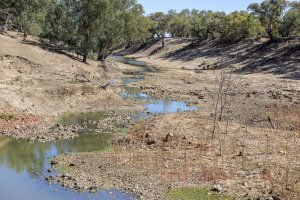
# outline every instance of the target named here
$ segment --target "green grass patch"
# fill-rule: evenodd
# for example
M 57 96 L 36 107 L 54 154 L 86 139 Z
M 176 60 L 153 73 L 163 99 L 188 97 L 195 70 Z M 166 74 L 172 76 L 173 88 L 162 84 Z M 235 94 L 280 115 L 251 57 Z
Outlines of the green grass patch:
M 70 172 L 71 168 L 70 166 L 62 165 L 63 166 L 59 166 L 55 167 L 56 171 L 61 174 L 65 174 Z
M 16 76 L 15 79 L 15 81 L 21 81 L 22 80 L 22 76 L 18 75 L 20 76 Z
M 215 192 L 207 190 L 208 189 L 202 188 L 191 187 L 187 187 L 185 188 L 179 188 L 168 191 L 167 194 L 166 193 L 168 199 L 173 200 L 234 200 L 235 198 L 230 196 Z
M 16 120 L 17 119 L 16 114 L 7 112 L 0 112 L 0 119 L 9 120 Z
M 81 82 L 75 79 L 72 79 L 68 81 L 68 83 L 73 84 L 79 84 Z

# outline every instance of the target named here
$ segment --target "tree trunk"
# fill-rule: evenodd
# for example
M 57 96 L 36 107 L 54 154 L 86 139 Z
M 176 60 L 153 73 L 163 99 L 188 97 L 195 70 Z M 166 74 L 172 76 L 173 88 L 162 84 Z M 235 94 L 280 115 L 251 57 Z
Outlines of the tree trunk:
M 132 46 L 132 42 L 128 42 L 128 43 L 125 48 L 126 49 L 130 48 Z
M 89 44 L 89 32 L 86 32 L 84 35 L 84 42 L 85 42 L 83 46 L 83 58 L 82 62 L 86 63 L 88 54 L 89 52 L 89 46 L 88 48 Z
M 104 61 L 108 56 L 110 54 L 108 50 L 99 50 L 98 55 L 98 56 L 97 60 L 100 61 Z
M 87 63 L 87 55 L 86 52 L 83 56 L 82 62 Z
M 7 16 L 5 19 L 5 20 L 3 28 L 3 32 L 7 32 L 8 28 L 9 17 Z
M 273 30 L 273 25 L 271 21 L 268 26 L 266 31 L 268 36 L 270 40 L 270 41 L 274 41 Z
M 0 31 L 6 33 L 8 29 L 8 24 L 10 19 L 10 15 L 6 13 L 4 13 L 1 18 L 4 20 L 4 25 L 2 26 L 0 26 Z
M 27 40 L 27 36 L 28 36 L 27 32 L 25 31 L 23 35 L 23 41 L 26 41 Z
M 101 53 L 99 53 L 98 56 L 97 60 L 100 61 L 104 61 L 105 60 L 105 56 Z
M 268 36 L 270 40 L 270 41 L 274 41 L 274 37 L 272 32 L 273 31 L 269 29 L 266 31 Z
M 165 45 L 165 35 L 163 34 L 161 35 L 162 39 L 162 47 L 166 46 Z

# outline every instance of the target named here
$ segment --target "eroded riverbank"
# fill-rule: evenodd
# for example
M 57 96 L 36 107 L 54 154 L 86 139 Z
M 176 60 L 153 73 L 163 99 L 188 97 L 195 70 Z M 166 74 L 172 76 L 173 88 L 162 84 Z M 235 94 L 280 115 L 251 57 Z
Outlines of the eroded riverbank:
M 155 98 L 162 98 L 174 100 L 185 100 L 202 108 L 198 111 L 177 113 L 153 117 L 140 121 L 129 129 L 126 135 L 118 137 L 114 140 L 114 148 L 112 152 L 106 153 L 76 153 L 61 155 L 54 159 L 58 166 L 68 166 L 73 165 L 68 173 L 57 178 L 66 186 L 80 190 L 87 188 L 108 188 L 115 187 L 137 194 L 142 199 L 167 199 L 167 192 L 180 187 L 216 188 L 222 194 L 230 194 L 232 198 L 261 199 L 280 198 L 295 199 L 299 198 L 299 164 L 297 152 L 300 148 L 299 143 L 299 98 L 296 81 L 288 86 L 297 90 L 291 94 L 292 101 L 283 95 L 289 96 L 287 89 L 284 93 L 263 92 L 256 93 L 260 83 L 264 84 L 260 78 L 246 77 L 232 79 L 232 86 L 228 91 L 230 101 L 221 119 L 219 111 L 214 109 L 220 79 L 222 71 L 204 71 L 200 73 L 183 69 L 173 69 L 159 65 L 156 72 L 147 72 L 144 77 L 137 82 L 129 81 L 129 86 L 140 92 L 137 98 L 143 100 L 149 94 Z M 138 67 L 119 64 L 120 68 L 132 75 L 131 71 L 136 71 Z M 283 182 L 289 183 L 289 189 L 281 187 Z M 79 179 L 94 181 L 85 182 Z M 287 81 L 279 81 L 280 85 Z M 213 122 L 216 114 L 217 120 Z
M 122 70 L 124 74 L 113 75 L 109 73 L 102 73 L 103 81 L 100 86 L 93 81 L 86 83 L 74 82 L 74 74 L 63 79 L 58 79 L 56 86 L 63 82 L 68 87 L 76 84 L 75 94 L 63 91 L 55 96 L 54 103 L 44 107 L 48 110 L 57 103 L 65 114 L 59 113 L 60 118 L 52 118 L 46 127 L 60 130 L 75 138 L 60 141 L 61 137 L 49 134 L 47 137 L 39 131 L 33 132 L 14 123 L 12 128 L 23 131 L 25 139 L 45 141 L 29 145 L 28 141 L 3 138 L 0 143 L 1 172 L 12 178 L 9 186 L 4 178 L 0 184 L 6 190 L 2 192 L 7 199 L 17 199 L 11 194 L 15 184 L 21 183 L 28 186 L 19 194 L 32 199 L 41 199 L 43 195 L 50 199 L 129 199 L 133 198 L 148 199 L 168 199 L 167 194 L 174 189 L 183 187 L 206 188 L 206 195 L 211 195 L 211 189 L 215 190 L 221 200 L 224 194 L 239 198 L 256 199 L 297 199 L 299 195 L 299 161 L 298 156 L 300 136 L 299 131 L 299 85 L 297 80 L 291 80 L 263 74 L 252 74 L 237 76 L 228 70 L 210 70 L 194 69 L 195 63 L 176 62 L 143 55 L 139 59 L 152 64 L 129 59 L 123 64 L 114 65 L 114 69 Z M 25 117 L 21 118 L 21 123 L 33 120 L 32 127 L 39 129 L 39 121 L 33 113 L 27 118 L 28 112 L 35 112 L 31 106 Z M 13 110 L 3 110 L 5 121 L 15 119 Z M 221 77 L 225 80 L 224 88 L 229 88 L 220 92 L 219 105 L 217 99 Z M 36 102 L 36 110 L 40 112 L 43 106 Z M 18 80 L 12 78 L 16 88 L 20 87 Z M 71 100 L 78 97 L 81 102 L 78 107 L 74 106 L 79 102 Z M 111 82 L 106 89 L 101 87 Z M 48 140 L 59 140 L 56 142 L 46 142 Z M 61 103 L 68 102 L 65 108 Z M 45 177 L 51 185 L 47 185 Z M 6 85 L 10 80 L 4 80 Z M 15 87 L 9 86 L 9 91 Z M 40 192 L 35 193 L 38 187 Z M 91 194 L 85 191 L 96 192 Z
M 137 111 L 138 106 L 129 111 L 123 109 L 119 110 L 78 113 L 66 113 L 59 116 L 49 130 L 52 133 L 48 138 L 44 135 L 37 134 L 37 135 L 31 133 L 27 130 L 26 134 L 33 138 L 31 141 L 38 140 L 45 143 L 35 143 L 29 144 L 26 140 L 3 139 L 2 151 L 3 169 L 12 174 L 15 169 L 3 162 L 6 157 L 8 162 L 12 162 L 12 158 L 7 156 L 10 147 L 13 146 L 17 149 L 27 148 L 29 151 L 23 152 L 15 151 L 16 162 L 18 162 L 18 154 L 30 158 L 26 162 L 29 166 L 25 168 L 26 179 L 17 175 L 13 182 L 22 180 L 34 187 L 38 182 L 42 182 L 44 176 L 51 183 L 56 175 L 56 170 L 51 169 L 47 159 L 59 154 L 74 152 L 85 152 L 102 151 L 109 152 L 113 149 L 112 145 L 114 137 L 123 137 L 122 134 L 126 132 L 126 129 L 134 124 L 134 122 L 140 118 L 148 118 L 155 115 L 188 110 L 194 110 L 198 108 L 190 107 L 183 102 L 178 102 L 166 100 L 154 100 L 150 97 L 136 92 L 131 91 L 129 87 L 124 87 L 124 90 L 120 90 L 120 85 L 125 86 L 130 83 L 141 80 L 140 78 L 132 75 L 123 77 L 125 78 L 114 79 L 110 87 L 118 92 L 132 105 L 141 103 L 146 112 Z M 88 199 L 102 197 L 106 199 L 115 198 L 120 199 L 135 198 L 136 193 L 128 194 L 112 189 L 103 189 L 106 188 L 119 188 L 125 191 L 135 192 L 132 190 L 124 190 L 124 187 L 113 186 L 109 187 L 99 186 L 91 179 L 86 179 L 80 176 L 76 185 L 69 185 L 63 181 L 68 177 L 67 172 L 76 164 L 70 164 L 66 166 L 56 168 L 60 174 L 56 180 L 58 184 L 80 191 L 84 191 L 88 190 L 97 194 L 95 196 L 88 193 L 78 195 Z M 68 189 L 66 192 L 56 184 L 52 186 L 43 185 L 44 195 L 49 197 L 61 195 L 65 200 L 77 194 Z M 72 132 L 66 136 L 73 137 L 73 139 L 64 140 L 52 134 L 56 128 L 62 132 Z M 35 162 L 40 162 L 38 166 L 32 168 L 28 167 Z M 144 73 L 147 69 L 145 70 L 141 67 L 136 74 Z M 35 176 L 37 180 L 30 180 L 31 173 Z M 32 153 L 38 151 L 42 152 L 34 157 Z M 107 177 L 107 181 L 111 183 L 114 179 Z M 48 140 L 59 140 L 56 142 L 44 142 Z M 73 181 L 70 177 L 66 180 Z M 54 167 L 55 162 L 51 162 Z M 9 196 L 6 192 L 4 196 Z

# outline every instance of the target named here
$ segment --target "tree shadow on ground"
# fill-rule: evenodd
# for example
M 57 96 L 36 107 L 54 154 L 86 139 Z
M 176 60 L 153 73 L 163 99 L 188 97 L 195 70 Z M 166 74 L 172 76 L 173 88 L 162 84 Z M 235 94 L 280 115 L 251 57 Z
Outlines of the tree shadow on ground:
M 144 43 L 140 45 L 132 45 L 131 47 L 127 48 L 124 49 L 117 52 L 117 55 L 122 55 L 120 56 L 128 55 L 132 54 L 137 53 L 140 51 L 145 51 L 147 50 L 161 41 L 161 39 L 159 38 L 155 38 L 150 41 Z
M 73 53 L 72 53 L 74 50 L 70 48 L 60 47 L 62 46 L 56 46 L 40 42 L 36 41 L 25 40 L 27 41 L 22 41 L 22 44 L 25 44 L 39 47 L 45 50 L 55 53 L 64 55 L 74 60 L 79 61 L 81 62 L 82 60 L 79 55 L 78 53 L 77 56 L 73 55 Z
M 213 60 L 212 69 L 220 69 L 233 66 L 236 66 L 234 73 L 245 74 L 261 72 L 274 74 L 277 75 L 284 75 L 281 77 L 298 80 L 300 79 L 300 38 L 288 38 L 286 39 L 279 40 L 272 42 L 268 41 L 264 42 L 260 42 L 249 39 L 231 44 L 220 44 L 217 40 L 203 41 L 195 41 L 191 42 L 184 47 L 168 53 L 160 57 L 163 59 L 174 60 L 178 60 L 186 62 L 201 58 L 204 60 Z M 160 49 L 157 48 L 156 51 L 151 51 L 152 55 L 158 53 Z

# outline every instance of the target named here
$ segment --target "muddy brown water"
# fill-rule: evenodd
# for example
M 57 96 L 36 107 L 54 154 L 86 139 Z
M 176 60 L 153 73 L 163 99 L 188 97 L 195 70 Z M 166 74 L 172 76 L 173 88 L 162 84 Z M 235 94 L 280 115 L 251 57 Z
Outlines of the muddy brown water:
M 33 143 L 23 140 L 17 140 L 5 137 L 0 138 L 0 200 L 76 200 L 121 200 L 134 199 L 136 195 L 125 193 L 117 189 L 101 190 L 96 193 L 85 192 L 81 193 L 63 187 L 57 184 L 48 184 L 45 180 L 45 176 L 54 175 L 58 172 L 47 173 L 47 169 L 51 168 L 48 160 L 55 156 L 63 153 L 76 152 L 109 151 L 112 143 L 112 135 L 109 133 L 96 134 L 92 129 L 96 127 L 89 126 L 87 130 L 81 132 L 79 137 L 73 139 L 63 140 L 57 142 Z M 185 102 L 155 99 L 143 93 L 133 92 L 129 90 L 125 90 L 123 94 L 124 98 L 137 98 L 146 102 L 144 106 L 147 112 L 132 116 L 136 119 L 150 117 L 154 115 L 181 111 L 196 110 L 196 106 L 188 106 Z M 62 119 L 61 123 L 70 124 L 81 124 L 86 123 L 91 120 L 96 121 L 100 120 L 106 117 L 103 113 L 87 113 L 83 114 L 72 114 Z M 141 74 L 147 72 L 148 65 L 146 63 L 118 56 L 110 57 L 119 62 L 141 67 L 141 73 L 137 76 L 122 78 L 124 85 L 128 84 L 132 82 L 142 80 Z

